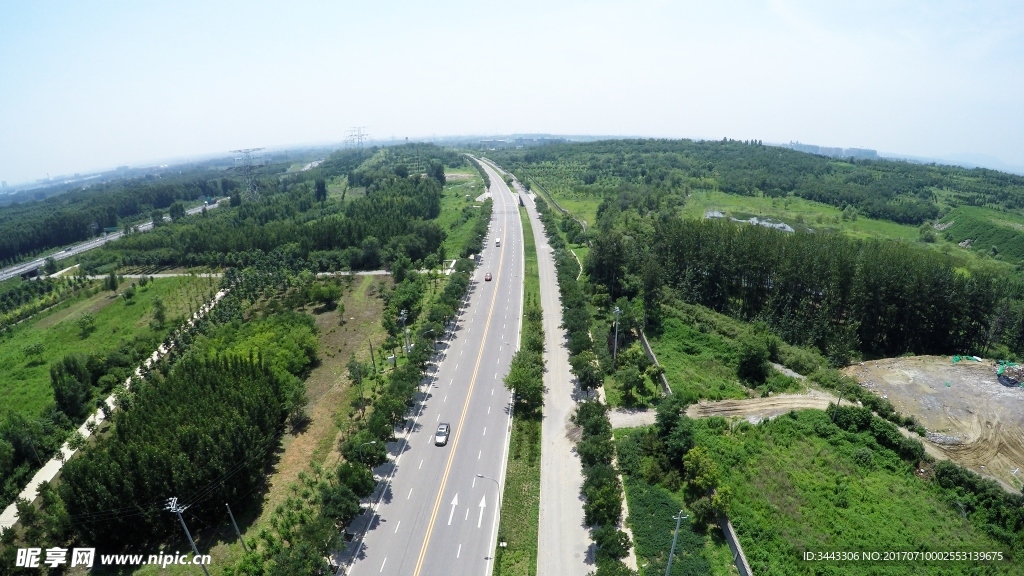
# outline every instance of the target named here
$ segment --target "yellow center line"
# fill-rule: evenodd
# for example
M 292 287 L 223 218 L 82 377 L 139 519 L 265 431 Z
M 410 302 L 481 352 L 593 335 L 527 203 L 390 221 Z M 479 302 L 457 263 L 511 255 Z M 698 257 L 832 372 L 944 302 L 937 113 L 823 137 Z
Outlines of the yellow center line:
M 484 330 L 484 338 L 481 344 L 465 403 L 462 411 L 449 457 L 427 529 L 426 535 L 419 554 L 413 575 L 419 576 L 431 537 L 433 529 L 442 500 L 452 464 L 460 438 L 463 424 L 466 416 L 485 348 L 486 341 L 489 336 L 488 330 L 492 317 L 495 303 L 498 292 L 498 286 L 501 280 L 500 273 L 494 285 L 495 290 L 492 295 L 492 300 Z M 503 231 L 508 220 L 504 199 L 502 197 L 503 219 Z M 501 270 L 505 252 L 503 249 L 499 258 L 498 270 Z

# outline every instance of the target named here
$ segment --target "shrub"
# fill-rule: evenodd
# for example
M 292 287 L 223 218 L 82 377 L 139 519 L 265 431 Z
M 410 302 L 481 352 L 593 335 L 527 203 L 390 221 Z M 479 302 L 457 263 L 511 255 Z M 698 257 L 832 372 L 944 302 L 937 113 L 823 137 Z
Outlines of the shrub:
M 770 356 L 770 351 L 767 340 L 763 335 L 749 335 L 740 339 L 737 374 L 742 379 L 750 383 L 764 383 L 771 373 Z

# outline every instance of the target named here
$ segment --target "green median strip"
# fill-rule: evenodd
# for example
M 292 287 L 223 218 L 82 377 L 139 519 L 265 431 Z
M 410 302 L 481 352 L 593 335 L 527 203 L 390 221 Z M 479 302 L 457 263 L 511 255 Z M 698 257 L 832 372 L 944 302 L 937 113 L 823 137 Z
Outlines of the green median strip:
M 504 576 L 535 575 L 537 571 L 537 556 L 540 494 L 541 410 L 524 411 L 517 402 L 512 429 L 502 505 L 494 574 Z M 540 331 L 540 314 L 529 315 L 530 308 L 539 309 L 539 283 L 538 262 L 531 224 L 524 208 L 520 208 L 524 237 L 525 270 L 524 285 L 524 312 L 521 344 L 525 349 L 529 335 L 533 330 Z M 538 324 L 535 328 L 530 327 L 531 322 Z

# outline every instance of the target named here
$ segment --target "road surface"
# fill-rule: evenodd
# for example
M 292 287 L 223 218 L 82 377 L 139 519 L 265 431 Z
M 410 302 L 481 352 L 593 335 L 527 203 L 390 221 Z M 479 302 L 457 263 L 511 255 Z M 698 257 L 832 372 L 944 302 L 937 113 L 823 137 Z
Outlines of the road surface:
M 119 231 L 85 241 L 49 255 L 57 261 L 63 260 L 75 255 L 95 248 L 107 243 L 119 239 L 124 233 Z M 40 268 L 45 264 L 45 256 L 0 270 L 0 282 Z M 186 213 L 190 215 L 201 212 L 203 208 L 212 209 L 217 207 L 219 203 L 215 202 L 208 206 L 198 206 L 187 210 Z M 134 227 L 140 232 L 148 231 L 154 227 L 151 220 Z M 165 215 L 164 220 L 170 220 Z
M 345 573 L 348 557 L 342 556 L 342 573 L 374 575 L 457 575 L 490 576 L 496 541 L 498 499 L 503 486 L 510 423 L 511 397 L 502 382 L 519 341 L 523 287 L 522 233 L 517 200 L 497 174 L 491 174 L 494 209 L 481 265 L 476 269 L 467 304 L 430 381 L 429 391 L 415 409 L 411 433 L 394 447 L 392 463 L 386 464 L 389 480 L 363 539 L 355 538 L 355 558 Z M 446 446 L 434 446 L 434 432 L 441 421 L 452 424 L 451 438 Z M 483 280 L 488 271 L 494 276 L 490 283 Z M 501 247 L 494 247 L 500 237 Z

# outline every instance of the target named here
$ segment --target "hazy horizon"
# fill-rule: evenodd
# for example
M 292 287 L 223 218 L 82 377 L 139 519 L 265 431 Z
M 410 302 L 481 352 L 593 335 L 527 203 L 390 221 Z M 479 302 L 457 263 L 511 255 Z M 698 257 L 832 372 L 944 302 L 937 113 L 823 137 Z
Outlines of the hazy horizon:
M 153 5 L 121 2 L 0 5 L 0 155 L 0 179 L 11 184 L 115 166 L 225 153 L 233 148 L 318 146 L 343 141 L 350 126 L 366 126 L 374 139 L 525 133 L 712 139 L 730 138 L 868 148 L 902 155 L 947 160 L 989 157 L 1009 167 L 1024 167 L 1024 105 L 1024 7 L 1012 2 L 961 4 L 928 2 L 836 4 L 774 0 L 762 2 L 521 2 L 501 8 L 466 2 L 364 4 L 294 3 L 284 6 L 256 3 Z

